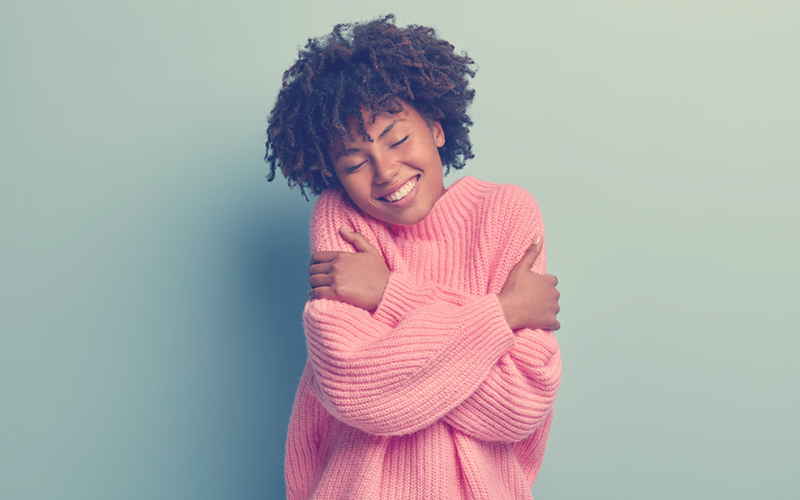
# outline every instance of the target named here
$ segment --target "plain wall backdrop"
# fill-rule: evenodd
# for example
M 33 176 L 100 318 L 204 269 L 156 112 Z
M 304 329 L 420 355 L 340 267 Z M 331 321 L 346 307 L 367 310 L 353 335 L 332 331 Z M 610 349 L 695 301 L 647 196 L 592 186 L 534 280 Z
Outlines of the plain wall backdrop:
M 549 270 L 560 278 L 564 374 L 545 463 L 533 491 L 536 499 L 797 499 L 800 458 L 800 329 L 792 308 L 798 301 L 800 122 L 800 3 L 785 1 L 405 1 L 198 1 L 74 2 L 3 0 L 0 8 L 0 499 L 276 499 L 284 497 L 282 461 L 286 427 L 305 355 L 301 313 L 306 297 L 310 204 L 280 178 L 267 184 L 263 149 L 267 118 L 285 71 L 307 38 L 328 33 L 334 24 L 395 12 L 399 24 L 426 24 L 478 62 L 472 136 L 477 157 L 445 183 L 467 174 L 491 181 L 523 185 L 538 199 L 546 221 Z

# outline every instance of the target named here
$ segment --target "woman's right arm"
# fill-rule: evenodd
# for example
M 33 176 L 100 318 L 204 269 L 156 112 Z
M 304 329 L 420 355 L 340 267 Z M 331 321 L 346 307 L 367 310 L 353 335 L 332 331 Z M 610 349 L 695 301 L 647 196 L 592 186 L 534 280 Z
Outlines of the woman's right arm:
M 417 284 L 394 272 L 374 316 L 345 303 L 332 301 L 312 301 L 307 308 L 306 321 L 310 359 L 315 366 L 318 395 L 332 414 L 353 425 L 378 434 L 396 434 L 423 427 L 442 417 L 455 428 L 483 440 L 519 441 L 534 431 L 549 414 L 560 377 L 560 358 L 556 341 L 551 332 L 536 330 L 517 330 L 513 349 L 509 349 L 496 360 L 478 384 L 460 376 L 449 378 L 444 373 L 457 373 L 457 369 L 447 364 L 473 363 L 467 357 L 481 352 L 468 353 L 460 360 L 435 351 L 456 337 L 475 335 L 481 318 L 471 318 L 470 307 L 487 297 L 471 297 L 433 283 Z M 349 222 L 334 217 L 342 212 L 317 214 L 315 209 L 316 229 L 312 222 L 312 244 L 315 249 L 335 247 L 343 241 L 334 229 Z M 528 199 L 522 205 L 523 220 L 514 225 L 520 241 L 506 234 L 510 252 L 533 239 L 531 231 L 541 230 L 541 221 L 535 201 L 526 193 Z M 437 372 L 435 366 L 439 366 L 440 373 L 421 386 L 436 387 L 439 380 L 444 386 L 429 393 L 414 393 L 408 380 Z M 340 315 L 340 334 L 358 336 L 336 339 L 336 328 L 325 316 L 332 313 Z M 405 409 L 419 419 L 401 424 Z M 501 339 L 507 332 L 507 325 L 493 325 Z M 407 402 L 393 412 L 391 398 Z M 463 400 L 445 415 L 443 409 L 459 399 Z M 544 273 L 544 255 L 534 268 Z M 355 324 L 341 328 L 351 313 Z M 367 422 L 373 416 L 385 416 L 388 420 Z M 475 385 L 474 391 L 466 397 L 463 388 Z M 446 397 L 429 399 L 437 391 L 443 391 Z M 487 371 L 478 364 L 470 375 Z M 505 281 L 510 270 L 498 268 Z M 378 408 L 382 403 L 387 409 L 373 413 L 370 408 Z M 420 345 L 414 345 L 424 330 L 425 335 Z M 405 374 L 390 373 L 393 366 Z M 317 308 L 327 302 L 325 310 Z M 358 394 L 349 394 L 352 387 Z
M 303 314 L 310 362 L 314 372 L 314 389 L 321 402 L 330 413 L 347 424 L 377 435 L 403 435 L 425 428 L 444 417 L 475 392 L 501 357 L 515 344 L 515 338 L 504 318 L 496 296 L 490 295 L 457 307 L 447 304 L 435 304 L 409 312 L 397 325 L 391 327 L 376 319 L 367 311 L 340 301 L 321 299 L 309 301 Z
M 309 301 L 303 314 L 310 363 L 314 376 L 314 389 L 320 401 L 331 414 L 348 424 L 374 434 L 401 435 L 421 429 L 439 420 L 474 392 L 500 357 L 514 345 L 514 336 L 507 324 L 496 296 L 473 298 L 457 305 L 439 302 L 406 304 L 406 299 L 400 295 L 393 297 L 393 304 L 406 310 L 398 321 L 385 321 L 363 309 L 342 301 L 321 298 Z M 338 233 L 340 227 L 367 234 L 370 230 L 359 213 L 350 207 L 340 193 L 323 193 L 316 204 L 311 225 L 311 243 L 313 252 L 353 252 L 355 248 Z
M 525 328 L 514 331 L 515 338 L 514 346 L 501 356 L 475 391 L 444 417 L 444 421 L 460 431 L 484 441 L 518 442 L 524 439 L 537 430 L 546 420 L 552 409 L 560 381 L 561 371 L 561 358 L 556 337 L 551 331 Z M 477 299 L 434 283 L 417 284 L 399 273 L 392 273 L 381 304 L 372 317 L 387 324 L 397 324 L 408 313 L 434 303 L 447 304 L 456 307 Z

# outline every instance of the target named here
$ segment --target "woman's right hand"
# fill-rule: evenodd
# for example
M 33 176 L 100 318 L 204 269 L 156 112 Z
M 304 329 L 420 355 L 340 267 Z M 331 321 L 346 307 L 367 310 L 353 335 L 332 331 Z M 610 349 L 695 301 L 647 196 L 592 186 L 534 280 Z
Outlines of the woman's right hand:
M 531 271 L 531 267 L 539 255 L 543 247 L 543 238 L 538 234 L 522 258 L 511 271 L 498 297 L 506 319 L 510 327 L 514 330 L 521 328 L 557 330 L 561 327 L 556 317 L 560 309 L 558 302 L 560 294 L 556 289 L 558 281 L 554 275 L 542 275 Z

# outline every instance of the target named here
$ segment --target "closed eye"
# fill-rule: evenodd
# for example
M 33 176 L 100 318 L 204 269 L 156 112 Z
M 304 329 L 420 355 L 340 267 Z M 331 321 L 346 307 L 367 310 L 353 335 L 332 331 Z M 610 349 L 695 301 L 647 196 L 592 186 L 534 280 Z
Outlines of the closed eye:
M 365 161 L 353 166 L 346 169 L 346 173 L 352 173 L 359 169 L 366 161 Z
M 409 135 L 408 135 L 404 137 L 404 138 L 397 142 L 391 145 L 390 148 L 394 148 L 405 142 L 409 137 Z

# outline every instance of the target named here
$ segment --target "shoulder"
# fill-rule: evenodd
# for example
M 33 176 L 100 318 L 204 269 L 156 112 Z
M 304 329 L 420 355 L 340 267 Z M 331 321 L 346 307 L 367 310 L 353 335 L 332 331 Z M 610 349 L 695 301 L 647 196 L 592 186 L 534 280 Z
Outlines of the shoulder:
M 497 185 L 486 203 L 490 206 L 495 222 L 505 225 L 512 225 L 519 224 L 529 230 L 543 230 L 540 211 L 537 201 L 526 189 L 520 186 L 507 184 L 509 185 Z
M 483 217 L 482 224 L 486 227 L 485 231 L 490 240 L 489 254 L 496 256 L 498 265 L 503 269 L 511 269 L 522 257 L 536 236 L 546 234 L 537 200 L 524 188 L 516 185 L 487 183 L 482 205 Z M 536 272 L 542 274 L 546 272 L 546 258 L 544 248 L 532 268 Z
M 338 228 L 342 226 L 353 229 L 353 219 L 358 216 L 357 210 L 351 206 L 344 191 L 339 187 L 331 187 L 318 196 L 311 215 L 309 235 L 312 251 L 325 250 L 352 251 L 351 246 L 344 241 L 338 233 Z
M 493 183 L 476 179 L 469 177 L 465 177 L 452 186 L 458 190 L 462 198 L 473 200 L 475 215 L 485 223 L 492 223 L 495 227 L 518 222 L 522 219 L 526 220 L 541 219 L 538 203 L 532 195 L 524 188 L 518 185 Z
M 526 204 L 531 205 L 536 203 L 534 197 L 524 188 L 518 185 L 493 183 L 468 176 L 455 182 L 450 188 L 458 196 L 462 198 L 475 200 L 478 205 L 505 205 Z
M 316 201 L 312 212 L 310 224 L 310 239 L 312 251 L 322 250 L 353 251 L 352 245 L 339 236 L 339 228 L 344 227 L 361 234 L 369 240 L 372 245 L 376 246 L 376 238 L 375 234 L 386 230 L 384 226 L 373 218 L 367 216 L 352 204 L 344 189 L 338 186 L 334 186 L 321 193 Z
M 487 194 L 487 203 L 495 205 L 504 208 L 521 208 L 538 206 L 534 197 L 524 188 L 520 186 L 511 184 L 491 184 L 492 188 Z
M 471 205 L 468 230 L 475 240 L 476 260 L 485 266 L 487 274 L 494 277 L 489 283 L 489 290 L 499 293 L 509 272 L 522 257 L 537 234 L 545 234 L 538 205 L 535 199 L 525 188 L 515 185 L 491 183 L 470 178 L 465 178 L 455 185 L 459 189 L 453 194 L 458 194 L 460 199 L 470 200 L 462 203 Z M 537 272 L 544 272 L 544 257 L 537 259 Z
M 489 245 L 497 251 L 505 255 L 511 248 L 515 264 L 521 255 L 517 256 L 513 252 L 524 252 L 537 234 L 544 234 L 544 226 L 537 201 L 526 189 L 518 185 L 490 183 L 483 181 L 477 181 L 483 193 L 478 211 L 478 220 L 483 228 L 482 232 L 484 237 L 489 239 Z
M 353 207 L 343 189 L 338 186 L 334 186 L 327 189 L 319 195 L 315 203 L 312 213 L 312 225 L 315 219 L 324 219 L 332 217 L 351 217 L 359 212 Z

